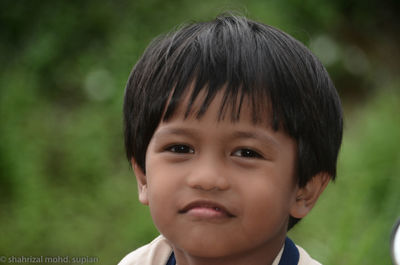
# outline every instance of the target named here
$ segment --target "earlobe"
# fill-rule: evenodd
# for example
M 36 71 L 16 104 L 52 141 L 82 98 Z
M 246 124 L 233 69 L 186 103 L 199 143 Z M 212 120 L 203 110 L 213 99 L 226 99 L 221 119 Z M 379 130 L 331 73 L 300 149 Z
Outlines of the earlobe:
M 142 204 L 147 205 L 149 204 L 148 199 L 147 180 L 146 176 L 143 171 L 133 158 L 131 160 L 132 167 L 137 181 L 138 189 L 138 194 L 139 200 Z
M 296 196 L 296 199 L 291 208 L 290 215 L 296 218 L 300 219 L 306 216 L 311 210 L 315 204 L 321 194 L 324 190 L 328 184 L 330 179 L 330 175 L 325 172 L 320 172 L 311 179 L 309 181 L 304 187 L 298 189 Z

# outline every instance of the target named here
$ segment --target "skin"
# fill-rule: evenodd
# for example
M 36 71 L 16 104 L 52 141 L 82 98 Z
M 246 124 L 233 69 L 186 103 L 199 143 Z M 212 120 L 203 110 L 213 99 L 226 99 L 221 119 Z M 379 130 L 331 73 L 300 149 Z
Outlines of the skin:
M 218 94 L 202 118 L 198 120 L 191 114 L 185 120 L 184 116 L 187 97 L 171 119 L 160 123 L 149 144 L 146 155 L 146 174 L 132 161 L 138 183 L 140 202 L 149 206 L 154 223 L 160 232 L 172 245 L 178 265 L 222 264 L 271 264 L 282 247 L 286 236 L 289 214 L 301 219 L 309 212 L 329 181 L 329 176 L 322 173 L 317 175 L 303 188 L 298 188 L 295 175 L 296 153 L 296 142 L 282 131 L 274 131 L 267 120 L 265 124 L 253 124 L 251 117 L 251 109 L 245 100 L 239 121 L 233 123 L 230 119 L 217 120 L 222 94 Z M 198 99 L 194 106 L 195 111 L 200 103 Z

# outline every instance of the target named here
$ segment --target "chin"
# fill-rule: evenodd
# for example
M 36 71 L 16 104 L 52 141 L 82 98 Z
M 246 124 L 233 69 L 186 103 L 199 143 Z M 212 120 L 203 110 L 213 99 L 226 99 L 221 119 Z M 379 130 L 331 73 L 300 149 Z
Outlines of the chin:
M 214 259 L 223 257 L 227 257 L 235 254 L 240 248 L 239 246 L 236 246 L 220 240 L 216 239 L 206 238 L 207 239 L 202 238 L 201 240 L 194 240 L 193 238 L 189 238 L 183 242 L 176 244 L 176 247 L 182 251 L 186 254 L 195 257 L 209 259 Z

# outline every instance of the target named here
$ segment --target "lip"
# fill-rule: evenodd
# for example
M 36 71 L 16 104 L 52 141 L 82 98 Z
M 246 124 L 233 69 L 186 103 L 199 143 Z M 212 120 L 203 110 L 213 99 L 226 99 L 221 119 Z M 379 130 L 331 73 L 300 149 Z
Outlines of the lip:
M 179 211 L 180 214 L 188 214 L 196 217 L 203 218 L 227 218 L 235 217 L 225 206 L 219 203 L 213 201 L 205 200 L 198 200 L 190 202 L 186 205 L 180 210 Z

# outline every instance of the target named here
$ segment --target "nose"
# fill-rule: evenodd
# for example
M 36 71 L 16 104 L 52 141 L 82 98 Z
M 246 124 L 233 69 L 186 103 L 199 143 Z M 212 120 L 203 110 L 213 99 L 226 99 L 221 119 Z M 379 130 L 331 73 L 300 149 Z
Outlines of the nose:
M 192 169 L 190 174 L 187 179 L 188 185 L 192 188 L 206 191 L 217 190 L 223 191 L 229 189 L 230 185 L 229 180 L 227 174 L 228 174 L 226 169 L 224 163 L 212 157 L 208 156 L 198 160 Z

